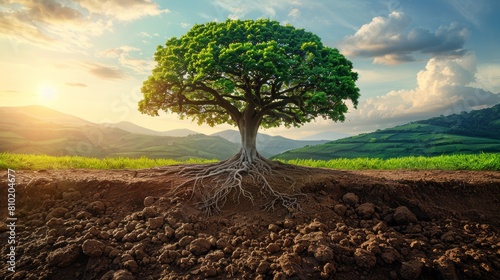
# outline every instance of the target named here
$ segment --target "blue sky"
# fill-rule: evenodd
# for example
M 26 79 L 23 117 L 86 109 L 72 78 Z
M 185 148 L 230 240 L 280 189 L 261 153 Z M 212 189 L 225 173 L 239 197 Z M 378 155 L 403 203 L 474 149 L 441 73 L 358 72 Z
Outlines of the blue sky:
M 340 0 L 332 1 L 280 0 L 217 0 L 213 1 L 191 0 L 176 1 L 118 0 L 101 1 L 97 0 L 0 0 L 0 73 L 2 80 L 0 87 L 0 106 L 21 106 L 39 104 L 98 123 L 128 121 L 156 130 L 187 128 L 208 134 L 229 128 L 225 125 L 213 128 L 177 119 L 176 115 L 163 114 L 159 117 L 142 116 L 137 110 L 137 101 L 141 99 L 140 87 L 154 66 L 153 56 L 155 49 L 169 38 L 183 36 L 194 24 L 212 21 L 223 21 L 227 18 L 249 19 L 268 18 L 313 32 L 322 38 L 324 44 L 338 48 L 353 64 L 360 77 L 358 83 L 361 90 L 360 105 L 348 113 L 346 123 L 337 123 L 321 119 L 297 129 L 276 128 L 260 131 L 265 133 L 293 138 L 299 138 L 325 131 L 336 131 L 354 135 L 416 120 L 492 106 L 500 102 L 500 0 L 400 0 L 366 1 Z

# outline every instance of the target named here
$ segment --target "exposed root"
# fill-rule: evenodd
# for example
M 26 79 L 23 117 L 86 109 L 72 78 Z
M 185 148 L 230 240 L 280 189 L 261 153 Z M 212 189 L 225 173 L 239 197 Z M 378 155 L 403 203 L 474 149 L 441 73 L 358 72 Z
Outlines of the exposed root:
M 181 192 L 181 187 L 188 185 L 192 185 L 191 194 L 191 198 L 196 194 L 201 194 L 201 201 L 198 205 L 209 215 L 216 213 L 220 213 L 221 209 L 230 197 L 237 203 L 243 197 L 249 200 L 254 204 L 254 195 L 256 190 L 258 194 L 263 196 L 266 201 L 265 205 L 263 205 L 266 210 L 273 210 L 276 205 L 281 205 L 291 211 L 300 209 L 297 198 L 297 194 L 289 194 L 296 192 L 295 188 L 296 182 L 289 176 L 277 170 L 283 168 L 284 164 L 270 161 L 260 156 L 250 164 L 245 160 L 243 155 L 239 154 L 234 157 L 220 163 L 204 165 L 193 165 L 182 167 L 178 173 L 190 178 L 173 190 L 177 194 Z M 277 189 L 271 185 L 275 181 L 279 182 L 279 185 L 286 185 L 286 193 Z M 299 169 L 299 167 L 285 165 L 287 167 L 295 169 Z

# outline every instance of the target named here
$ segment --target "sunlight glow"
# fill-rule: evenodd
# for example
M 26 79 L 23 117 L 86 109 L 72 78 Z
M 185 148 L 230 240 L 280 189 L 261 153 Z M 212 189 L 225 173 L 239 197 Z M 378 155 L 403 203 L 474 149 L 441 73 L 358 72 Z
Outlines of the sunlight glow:
M 56 95 L 56 90 L 54 86 L 50 84 L 41 84 L 38 90 L 38 95 L 42 102 L 47 102 L 52 101 L 55 99 Z

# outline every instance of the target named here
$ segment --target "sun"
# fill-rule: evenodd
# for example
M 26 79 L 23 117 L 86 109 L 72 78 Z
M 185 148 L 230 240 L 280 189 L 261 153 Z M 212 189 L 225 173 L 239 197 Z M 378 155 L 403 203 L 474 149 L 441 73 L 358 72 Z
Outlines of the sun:
M 54 100 L 54 99 L 56 95 L 56 90 L 54 86 L 49 84 L 44 84 L 39 87 L 39 89 L 38 94 L 41 100 L 46 102 Z

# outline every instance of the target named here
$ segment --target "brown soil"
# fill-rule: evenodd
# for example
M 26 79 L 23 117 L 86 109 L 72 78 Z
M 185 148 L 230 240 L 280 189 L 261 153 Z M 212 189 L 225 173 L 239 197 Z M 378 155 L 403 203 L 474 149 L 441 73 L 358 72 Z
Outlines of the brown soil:
M 271 211 L 260 209 L 266 199 L 256 195 L 254 204 L 242 198 L 239 203 L 230 199 L 220 214 L 207 217 L 196 205 L 197 197 L 168 195 L 170 190 L 185 180 L 182 176 L 165 174 L 172 166 L 160 169 L 103 171 L 95 170 L 17 171 L 15 247 L 16 260 L 15 273 L 8 271 L 7 260 L 11 246 L 2 241 L 0 275 L 5 279 L 201 279 L 212 277 L 217 279 L 500 279 L 500 172 L 432 171 L 339 171 L 319 169 L 290 173 L 298 183 L 303 195 L 299 196 L 301 211 L 288 210 L 280 206 Z M 0 171 L 1 199 L 0 219 L 7 221 L 7 171 Z M 7 240 L 11 232 L 6 223 L 0 222 L 0 239 Z

